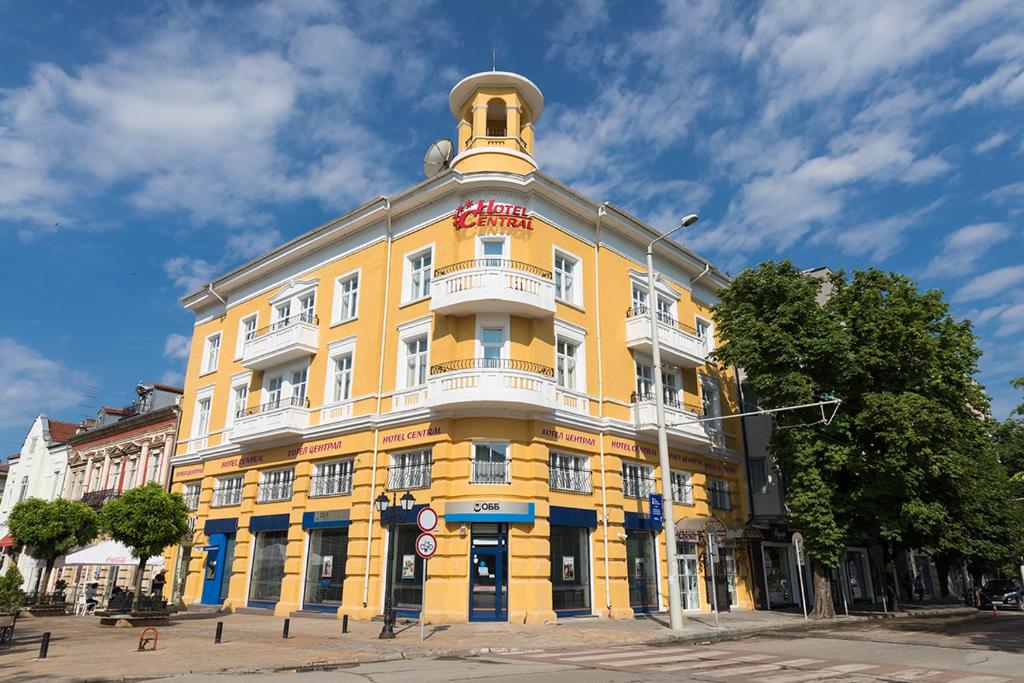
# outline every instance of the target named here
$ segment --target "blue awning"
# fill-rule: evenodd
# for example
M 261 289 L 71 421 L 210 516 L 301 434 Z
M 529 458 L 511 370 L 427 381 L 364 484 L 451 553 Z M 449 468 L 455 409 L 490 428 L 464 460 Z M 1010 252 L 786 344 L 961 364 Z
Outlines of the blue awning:
M 555 506 L 550 506 L 549 521 L 551 525 L 576 527 L 593 528 L 597 528 L 597 512 L 593 509 L 584 509 Z
M 271 515 L 253 516 L 250 518 L 248 527 L 250 532 L 286 531 L 290 526 L 289 514 L 284 513 Z
M 648 515 L 626 511 L 625 516 L 624 525 L 627 530 L 633 530 L 659 532 L 662 529 L 653 525 Z
M 206 520 L 204 528 L 204 533 L 208 536 L 212 534 L 228 534 L 237 532 L 238 522 L 238 518 L 224 518 L 222 519 L 210 519 Z

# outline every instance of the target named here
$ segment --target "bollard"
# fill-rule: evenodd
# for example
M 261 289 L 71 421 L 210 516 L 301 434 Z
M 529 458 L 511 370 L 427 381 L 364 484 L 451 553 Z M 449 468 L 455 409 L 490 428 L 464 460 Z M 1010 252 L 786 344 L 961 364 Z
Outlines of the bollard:
M 349 615 L 345 614 L 342 619 L 342 634 L 348 633 L 348 627 Z
M 48 650 L 49 643 L 51 634 L 50 632 L 44 632 L 42 637 L 39 654 L 39 658 L 43 659 L 47 658 Z
M 216 629 L 214 641 L 214 644 L 218 644 L 221 643 L 222 634 L 223 628 L 223 622 L 218 621 L 216 625 Z
M 140 636 L 137 651 L 152 651 L 157 649 L 158 631 L 155 627 L 146 627 Z
M 290 619 L 285 617 L 283 628 L 282 638 L 286 639 L 289 637 Z

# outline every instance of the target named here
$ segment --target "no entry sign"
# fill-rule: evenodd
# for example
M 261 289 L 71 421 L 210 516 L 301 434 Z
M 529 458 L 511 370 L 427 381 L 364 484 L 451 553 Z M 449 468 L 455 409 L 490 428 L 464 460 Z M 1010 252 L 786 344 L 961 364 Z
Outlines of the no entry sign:
M 419 556 L 424 559 L 428 559 L 435 554 L 437 547 L 436 537 L 429 533 L 421 533 L 417 539 L 416 544 L 416 551 Z
M 432 507 L 428 506 L 421 509 L 417 515 L 417 522 L 419 529 L 423 532 L 430 532 L 437 528 L 438 520 L 438 516 L 435 510 Z

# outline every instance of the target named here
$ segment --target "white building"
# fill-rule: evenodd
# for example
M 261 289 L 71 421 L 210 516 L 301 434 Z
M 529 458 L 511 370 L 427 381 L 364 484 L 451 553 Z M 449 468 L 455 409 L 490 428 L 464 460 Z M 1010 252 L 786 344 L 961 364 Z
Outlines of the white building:
M 17 553 L 7 525 L 9 514 L 16 503 L 31 497 L 52 500 L 61 496 L 68 467 L 68 441 L 77 431 L 77 424 L 48 419 L 45 414 L 40 414 L 33 422 L 19 453 L 10 456 L 7 482 L 0 500 L 0 546 L 2 562 L 0 572 L 5 572 L 12 562 L 16 562 L 24 578 L 23 590 L 31 592 L 42 570 L 34 559 L 23 553 Z

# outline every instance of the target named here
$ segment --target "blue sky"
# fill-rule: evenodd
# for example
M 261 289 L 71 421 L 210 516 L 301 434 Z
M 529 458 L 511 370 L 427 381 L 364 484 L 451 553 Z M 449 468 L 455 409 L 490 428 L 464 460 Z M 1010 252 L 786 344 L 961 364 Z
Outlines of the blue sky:
M 128 403 L 137 380 L 181 381 L 190 320 L 178 300 L 188 288 L 379 194 L 394 193 L 420 180 L 422 152 L 434 138 L 454 135 L 446 94 L 461 76 L 489 68 L 496 48 L 498 68 L 526 74 L 544 90 L 547 105 L 537 131 L 540 167 L 592 197 L 621 204 L 660 228 L 693 210 L 703 217 L 682 240 L 732 273 L 764 259 L 789 257 L 802 266 L 879 267 L 906 272 L 925 286 L 945 289 L 957 316 L 973 319 L 985 353 L 979 379 L 989 390 L 1000 419 L 1019 401 L 1007 382 L 1024 372 L 1024 5 L 1018 1 L 769 3 L 680 2 L 554 3 L 450 2 L 333 3 L 328 0 L 269 0 L 257 3 L 34 3 L 0 0 L 0 284 L 10 296 L 0 327 L 0 453 L 16 452 L 35 412 L 77 421 L 104 405 Z

